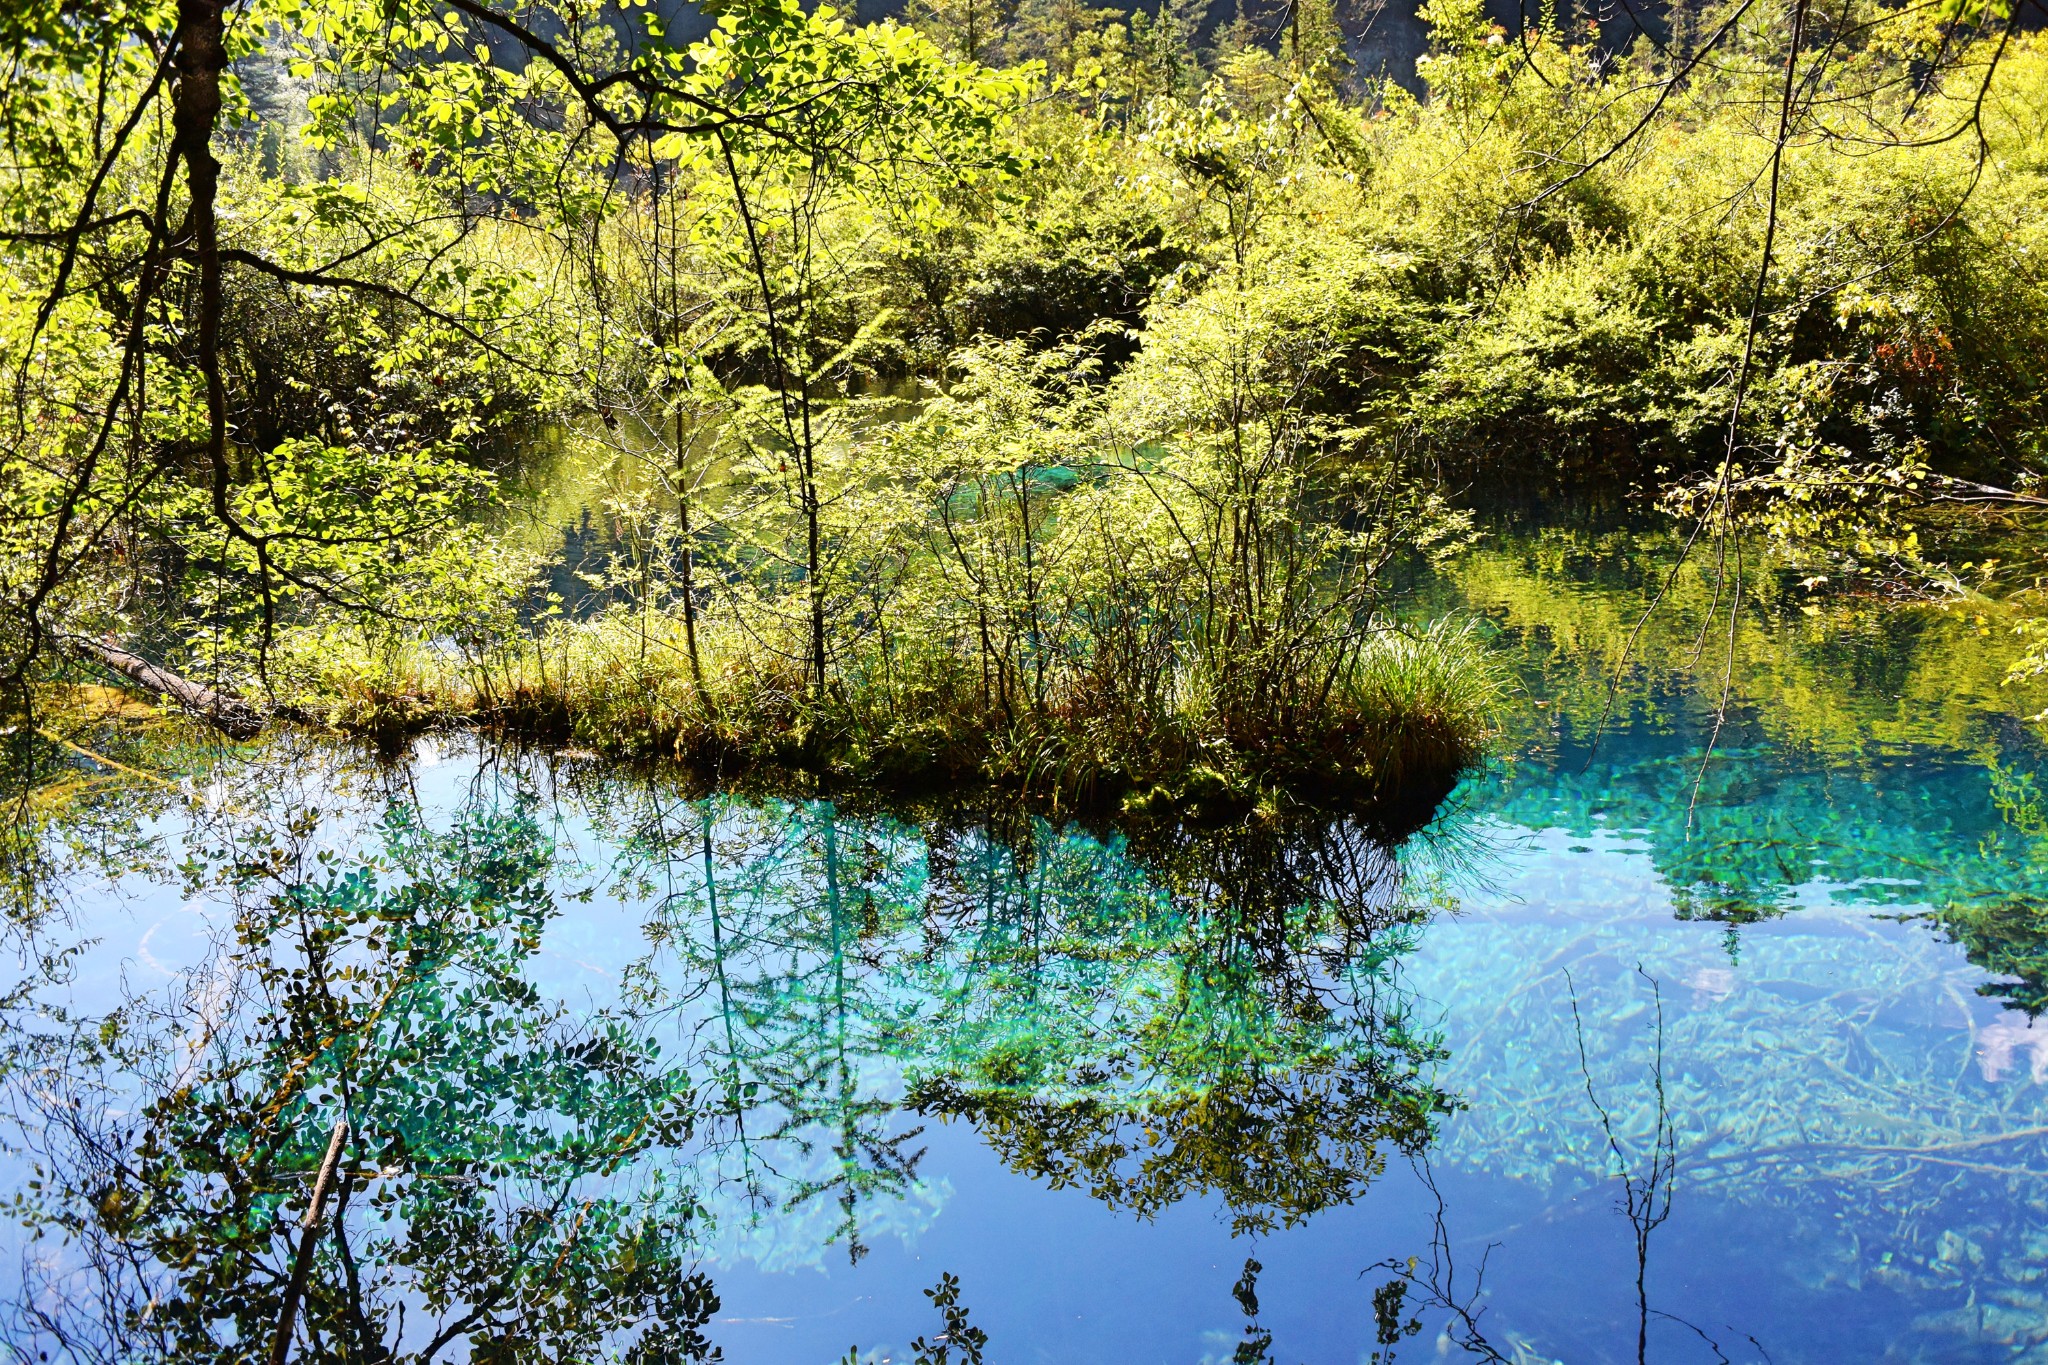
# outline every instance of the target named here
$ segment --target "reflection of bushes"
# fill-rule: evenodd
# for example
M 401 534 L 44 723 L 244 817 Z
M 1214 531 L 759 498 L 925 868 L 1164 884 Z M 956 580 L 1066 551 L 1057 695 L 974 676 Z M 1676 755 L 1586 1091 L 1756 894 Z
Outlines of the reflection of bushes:
M 878 1151 L 877 1122 L 895 1106 L 879 1098 L 901 1078 L 916 1110 L 971 1121 L 1018 1170 L 1148 1212 L 1204 1191 L 1222 1192 L 1242 1226 L 1269 1226 L 1351 1198 L 1382 1168 L 1385 1150 L 1417 1151 L 1453 1101 L 1429 1080 L 1442 1055 L 1411 1026 L 1388 965 L 1411 945 L 1416 910 L 1389 844 L 1356 822 L 1256 820 L 1201 829 L 1149 824 L 1133 842 L 1012 815 L 995 829 L 954 812 L 918 836 L 893 820 L 847 816 L 824 802 L 756 807 L 728 798 L 686 807 L 679 821 L 609 781 L 591 795 L 609 819 L 632 823 L 632 883 L 669 888 L 659 941 L 691 967 L 680 980 L 714 983 L 719 1004 L 698 1033 L 713 1052 L 706 1091 L 725 1089 L 735 1111 L 712 1122 L 762 1138 L 829 1098 L 853 1118 L 831 1138 L 848 1153 Z M 717 829 L 717 924 L 703 874 L 712 829 Z M 813 1054 L 828 1060 L 824 1090 L 798 1085 Z
M 2048 846 L 2038 829 L 2026 826 L 2002 793 L 2012 780 L 2009 770 L 1926 751 L 1872 766 L 1872 780 L 1778 752 L 1723 751 L 1709 764 L 1696 809 L 1685 801 L 1701 762 L 1700 754 L 1632 758 L 1627 739 L 1614 739 L 1602 761 L 1583 774 L 1562 773 L 1508 795 L 1495 809 L 1532 827 L 1561 826 L 1584 838 L 1598 833 L 1644 839 L 1678 917 L 1742 925 L 1783 915 L 1822 890 L 1834 901 L 1890 905 L 1912 914 L 1924 907 L 1971 961 L 2000 980 L 1978 990 L 2034 1014 L 2048 1002 Z
M 1451 1107 L 1448 1097 L 1421 1081 L 1419 1073 L 1346 1056 L 1309 1070 L 1222 1074 L 1198 1091 L 1130 1101 L 1046 1098 L 1030 1089 L 976 1088 L 944 1077 L 925 1081 L 909 1097 L 921 1112 L 970 1121 L 1009 1168 L 1058 1188 L 1077 1187 L 1109 1205 L 1149 1218 L 1184 1198 L 1217 1194 L 1231 1211 L 1233 1227 L 1242 1232 L 1295 1224 L 1324 1209 L 1352 1202 L 1383 1171 L 1388 1150 L 1417 1155 L 1434 1137 L 1434 1118 Z M 1438 1054 L 1419 1045 L 1393 1061 L 1415 1069 Z M 1101 1078 L 1087 1077 L 1071 1089 L 1089 1090 Z
M 1995 978 L 1978 985 L 1976 993 L 1999 1000 L 2008 1007 L 2035 1017 L 2048 1010 L 2048 903 L 2036 897 L 2015 896 L 1984 903 L 1945 906 L 1936 920 L 1951 940 L 1962 946 L 1970 961 Z
M 1951 939 L 1963 947 L 1970 960 L 1998 979 L 1981 984 L 1977 990 L 2033 1017 L 2048 1009 L 2048 806 L 2033 772 L 1995 761 L 1989 767 L 1990 795 L 2003 824 L 1977 844 L 1983 865 L 1969 885 L 1939 888 L 1949 893 L 1939 898 L 1938 923 Z
M 1702 631 L 1728 630 L 1725 587 L 1710 555 L 1679 559 L 1687 528 L 1667 521 L 1619 520 L 1588 503 L 1559 503 L 1489 519 L 1489 536 L 1421 584 L 1425 609 L 1479 612 L 1502 626 L 1501 649 L 1538 705 L 1505 715 L 1510 740 L 1544 756 L 1583 761 L 1583 748 L 1597 732 L 1605 745 L 1630 736 L 1655 737 L 1680 752 L 1704 741 L 1724 678 L 1720 646 L 1700 648 Z M 1729 748 L 1758 742 L 1853 771 L 1922 747 L 1977 754 L 1990 742 L 2011 749 L 2022 719 L 2048 705 L 2048 690 L 2005 682 L 2018 648 L 2002 629 L 1986 637 L 1965 613 L 1855 599 L 1818 600 L 1798 586 L 1805 569 L 1769 561 L 1742 576 L 1743 607 L 1735 619 L 1734 712 L 1721 740 Z
M 78 1034 L 8 1040 L 64 1081 L 16 1093 L 46 1172 L 16 1213 L 78 1249 L 39 1263 L 32 1337 L 80 1359 L 243 1359 L 238 1343 L 268 1340 L 304 1194 L 337 1111 L 353 1128 L 304 1301 L 304 1330 L 356 1359 L 429 1359 L 450 1342 L 467 1342 L 481 1360 L 496 1342 L 543 1340 L 566 1358 L 584 1358 L 607 1343 L 632 1346 L 636 1358 L 701 1359 L 717 1298 L 690 1253 L 695 1205 L 686 1189 L 620 1178 L 630 1165 L 691 1135 L 690 1079 L 620 1017 L 576 1017 L 532 988 L 528 967 L 556 907 L 547 885 L 555 850 L 526 807 L 461 812 L 446 833 L 429 830 L 408 806 L 388 810 L 372 863 L 349 865 L 312 849 L 318 816 L 260 794 L 256 821 L 239 819 L 219 789 L 215 811 L 194 811 L 186 875 L 235 893 L 234 937 L 220 958 L 171 998 L 137 997 Z
M 221 1000 L 139 998 L 103 1032 L 51 1040 L 52 1049 L 151 1099 L 144 1151 L 110 1128 L 67 1129 L 65 1165 L 40 1196 L 106 1251 L 185 1261 L 166 1295 L 262 1310 L 281 1235 L 343 1095 L 355 1133 L 338 1195 L 342 1233 L 317 1261 L 305 1323 L 379 1341 L 413 1290 L 452 1321 L 505 1285 L 518 1297 L 478 1318 L 573 1347 L 608 1332 L 687 1350 L 710 1300 L 699 1254 L 811 1255 L 921 1223 L 945 1195 L 917 1178 L 917 1110 L 972 1122 L 1017 1170 L 1150 1215 L 1183 1198 L 1220 1197 L 1242 1229 L 1278 1226 L 1357 1197 L 1394 1152 L 1419 1152 L 1453 1102 L 1434 1081 L 1442 1049 L 1414 1028 L 1390 965 L 1411 946 L 1418 911 L 1388 839 L 1363 823 L 1263 815 L 1202 828 L 1148 821 L 1134 839 L 1007 814 L 995 827 L 957 813 L 925 830 L 816 802 L 691 801 L 656 779 L 502 752 L 445 824 L 398 800 L 349 857 L 320 857 L 336 821 L 290 804 L 294 770 L 316 769 L 338 802 L 359 782 L 390 792 L 390 774 L 316 761 L 290 738 L 225 766 L 212 807 L 190 809 L 191 876 L 234 890 L 233 991 Z M 621 970 L 618 1000 L 589 1010 L 548 991 L 542 944 L 574 932 L 556 850 L 532 793 L 546 770 L 618 852 L 607 879 L 622 903 L 643 908 L 650 952 Z M 219 1323 L 157 1309 L 165 1350 L 198 1349 Z M 189 1004 L 204 1013 L 212 1046 L 191 1061 Z M 345 1254 L 358 1269 L 364 1325 L 353 1320 Z M 142 1302 L 154 1291 L 122 1280 L 106 1296 Z M 133 1157 L 116 1172 L 101 1151 Z
M 1036 861 L 1016 864 L 1017 890 L 1036 889 L 1030 934 L 992 919 L 959 946 L 967 953 L 926 988 L 944 1003 L 907 1038 L 913 1103 L 921 1112 L 970 1121 L 1012 1169 L 1149 1217 L 1182 1198 L 1219 1194 L 1242 1230 L 1290 1224 L 1355 1197 L 1382 1171 L 1388 1150 L 1415 1154 L 1433 1138 L 1435 1120 L 1456 1102 L 1431 1079 L 1443 1056 L 1435 1041 L 1411 1031 L 1403 999 L 1386 968 L 1412 945 L 1415 910 L 1389 846 L 1354 825 L 1256 821 L 1200 831 L 1152 827 L 1131 845 L 1114 879 L 1065 880 L 1057 865 L 1096 844 L 1070 833 L 1036 843 Z

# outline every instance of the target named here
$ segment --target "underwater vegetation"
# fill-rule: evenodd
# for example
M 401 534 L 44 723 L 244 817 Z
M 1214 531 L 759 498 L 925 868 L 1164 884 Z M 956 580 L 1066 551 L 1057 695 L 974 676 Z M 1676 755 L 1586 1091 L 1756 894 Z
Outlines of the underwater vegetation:
M 1751 1331 L 1775 1359 L 1827 1358 L 1800 1333 L 1805 1309 L 1719 1306 L 1693 1245 L 1742 1245 L 1792 1304 L 1853 1302 L 1923 1355 L 2039 1346 L 2031 1261 L 2044 1171 L 2032 1104 L 2048 1051 L 2029 1015 L 2048 938 L 2032 909 L 2040 820 L 2025 732 L 1965 683 L 1939 701 L 1869 694 L 1818 669 L 1840 637 L 1794 634 L 1755 687 L 1814 680 L 1799 712 L 1742 710 L 1702 771 L 1710 708 L 1674 673 L 1627 692 L 1597 744 L 1608 666 L 1598 641 L 1643 583 L 1554 533 L 1501 530 L 1491 545 L 1414 578 L 1407 590 L 1432 609 L 1458 588 L 1532 710 L 1422 831 L 1289 806 L 1235 815 L 1033 814 L 997 794 L 906 802 L 709 791 L 690 770 L 426 737 L 397 757 L 304 730 L 233 746 L 109 690 L 52 694 L 39 728 L 10 734 L 9 922 L 19 968 L 4 996 L 18 1234 L 36 1250 L 10 1331 L 58 1354 L 223 1358 L 275 1327 L 307 1200 L 338 1118 L 349 1122 L 299 1309 L 301 1332 L 344 1357 L 417 1358 L 504 1335 L 598 1355 L 735 1353 L 760 1276 L 880 1274 L 916 1326 L 863 1328 L 864 1340 L 932 1339 L 945 1317 L 910 1249 L 938 1244 L 993 1171 L 1042 1197 L 1079 1196 L 1116 1227 L 1157 1228 L 1154 1256 L 1208 1218 L 1246 1295 L 1212 1285 L 1230 1340 L 1282 1356 L 1304 1330 L 1289 1310 L 1288 1239 L 1377 1221 L 1381 1241 L 1338 1240 L 1356 1339 L 1400 1357 L 1446 1338 L 1479 1358 L 1620 1352 L 1637 1330 L 1626 1239 L 1642 1227 L 1640 1317 L 1655 1353 L 1696 1323 L 1736 1359 Z M 1914 616 L 1863 643 L 1888 679 L 1967 678 L 1978 636 Z M 950 1307 L 996 1351 L 1033 1337 L 1004 1278 L 958 1263 Z M 1536 1290 L 1554 1236 L 1605 1247 L 1576 1291 Z M 136 957 L 114 907 L 169 897 Z M 1497 1256 L 1469 1240 L 1522 1218 Z M 1743 626 L 1781 632 L 1798 603 Z

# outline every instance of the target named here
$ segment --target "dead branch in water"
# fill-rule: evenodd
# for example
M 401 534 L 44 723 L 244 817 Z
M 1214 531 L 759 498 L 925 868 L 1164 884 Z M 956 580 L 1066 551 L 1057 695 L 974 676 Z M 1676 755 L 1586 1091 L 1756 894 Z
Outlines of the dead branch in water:
M 64 647 L 118 673 L 148 691 L 170 698 L 185 710 L 219 729 L 231 739 L 248 740 L 260 732 L 267 720 L 265 712 L 240 697 L 210 689 L 119 648 L 86 637 L 64 636 Z

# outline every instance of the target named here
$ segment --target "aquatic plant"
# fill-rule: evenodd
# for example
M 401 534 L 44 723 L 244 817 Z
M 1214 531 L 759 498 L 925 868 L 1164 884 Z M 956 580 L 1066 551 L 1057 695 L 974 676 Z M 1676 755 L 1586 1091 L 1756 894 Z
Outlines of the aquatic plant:
M 2040 1302 L 2030 1265 L 2041 1173 L 2048 1165 L 2025 1062 L 2037 1036 L 2012 1016 L 1986 1023 L 1955 1006 L 1979 977 L 1958 952 L 1910 924 L 1873 922 L 1858 911 L 1804 910 L 1801 931 L 1747 944 L 1735 963 L 1714 938 L 1654 945 L 1639 913 L 1619 908 L 1607 924 L 1580 925 L 1565 943 L 1535 920 L 1494 919 L 1432 935 L 1428 952 L 1410 960 L 1403 982 L 1427 1000 L 1448 989 L 1500 999 L 1508 1027 L 1480 1036 L 1449 1035 L 1445 1080 L 1467 1093 L 1514 1093 L 1517 1104 L 1465 1111 L 1449 1124 L 1432 1159 L 1527 1180 L 1552 1193 L 1600 1187 L 1609 1176 L 1605 1133 L 1577 1075 L 1548 1073 L 1535 1059 L 1574 1054 L 1567 967 L 1579 991 L 1589 1072 L 1623 1134 L 1641 1135 L 1653 1100 L 1645 1057 L 1653 991 L 1635 971 L 1639 960 L 1664 991 L 1663 1070 L 1676 1157 L 1675 1196 L 1682 1208 L 1771 1206 L 1790 1215 L 1799 1240 L 1786 1248 L 1786 1273 L 1837 1284 L 1886 1285 L 1928 1293 L 1962 1284 L 1964 1262 L 1976 1297 L 2019 1306 Z M 1624 907 L 1621 887 L 1611 887 L 1606 902 Z

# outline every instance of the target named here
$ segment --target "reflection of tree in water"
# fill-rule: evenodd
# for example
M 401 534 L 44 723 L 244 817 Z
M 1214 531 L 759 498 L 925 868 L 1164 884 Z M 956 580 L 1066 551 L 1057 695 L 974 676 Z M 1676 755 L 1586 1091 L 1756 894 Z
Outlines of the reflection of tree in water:
M 638 1010 L 667 1016 L 682 1034 L 700 1077 L 699 1143 L 694 1171 L 723 1250 L 775 1266 L 813 1262 L 833 1243 L 860 1260 L 869 1232 L 918 1213 L 916 1130 L 899 1123 L 894 1060 L 887 1047 L 891 1010 L 877 973 L 883 907 L 899 929 L 922 869 L 915 835 L 898 826 L 845 821 L 828 803 L 756 804 L 727 799 L 690 801 L 653 782 L 601 780 L 584 800 L 620 852 L 613 869 L 621 898 L 645 905 L 652 952 L 626 973 Z
M 698 1259 L 728 1240 L 763 1263 L 806 1261 L 929 1221 L 944 1193 L 920 1181 L 918 1136 L 929 1115 L 968 1118 L 1016 1168 L 1148 1214 L 1186 1196 L 1218 1195 L 1246 1229 L 1295 1220 L 1357 1195 L 1392 1151 L 1419 1151 L 1450 1100 L 1428 1080 L 1441 1053 L 1412 1029 L 1388 971 L 1418 922 L 1387 845 L 1363 829 L 1260 825 L 1123 840 L 1033 821 L 936 820 L 927 830 L 807 803 L 687 800 L 658 781 L 603 773 L 540 804 L 547 764 L 496 755 L 429 821 L 405 771 L 309 760 L 288 746 L 220 773 L 203 801 L 152 794 L 95 821 L 133 832 L 166 815 L 167 840 L 135 842 L 132 863 L 224 904 L 218 953 L 162 997 L 129 993 L 109 1013 L 73 1019 L 23 995 L 7 1016 L 13 1114 L 43 1170 L 20 1209 L 34 1236 L 12 1336 L 76 1359 L 242 1359 L 275 1328 L 302 1214 L 335 1119 L 351 1124 L 297 1328 L 299 1357 L 362 1360 L 691 1357 L 716 1302 Z M 648 940 L 607 1002 L 567 1001 L 548 991 L 543 939 L 576 927 L 576 876 L 543 829 L 588 820 L 610 846 L 609 887 Z
M 699 1183 L 726 1239 L 769 1265 L 814 1259 L 825 1245 L 843 1244 L 854 1261 L 865 1254 L 867 1232 L 915 1218 L 930 1204 L 917 1180 L 917 1129 L 899 1122 L 900 1083 L 889 1041 L 897 1006 L 883 961 L 904 925 L 913 920 L 923 852 L 913 832 L 888 822 L 848 822 L 829 803 L 753 804 L 732 800 L 686 801 L 654 784 L 608 784 L 592 806 L 619 842 L 618 883 L 627 899 L 650 901 L 647 930 L 656 950 L 630 972 L 641 1010 L 667 1015 L 682 1029 L 701 1078 Z
M 2048 803 L 2034 774 L 2032 744 L 1980 758 L 1916 750 L 1872 760 L 1866 770 L 1816 767 L 1806 754 L 1722 750 L 1706 773 L 1696 810 L 1685 800 L 1699 767 L 1696 753 L 1630 755 L 1626 740 L 1614 740 L 1585 771 L 1510 770 L 1499 775 L 1489 815 L 1531 829 L 1561 829 L 1578 838 L 1616 837 L 1640 844 L 1668 887 L 1675 916 L 1741 925 L 1784 916 L 1825 896 L 1840 903 L 1893 905 L 1929 917 L 1995 979 L 1978 990 L 2032 1016 L 2048 1008 Z M 1730 931 L 1729 951 L 1739 951 L 1740 937 Z
M 1682 1329 L 1707 1347 L 1717 1361 L 1730 1362 L 1721 1342 L 1693 1321 L 1652 1305 L 1648 1279 L 1651 1241 L 1673 1210 L 1678 1162 L 1677 1139 L 1665 1079 L 1663 998 L 1659 983 L 1638 967 L 1636 973 L 1655 1001 L 1654 1025 L 1644 1081 L 1651 1110 L 1647 1126 L 1625 1112 L 1619 1119 L 1595 1081 L 1576 985 L 1565 970 L 1586 1107 L 1599 1131 L 1612 1176 L 1620 1187 L 1614 1210 L 1628 1222 L 1633 1243 L 1634 1362 L 1648 1365 L 1653 1322 Z M 1373 1269 L 1392 1273 L 1373 1295 L 1378 1343 L 1383 1349 L 1369 1357 L 1373 1365 L 1390 1365 L 1400 1340 L 1421 1330 L 1424 1312 L 1442 1320 L 1438 1354 L 1453 1346 L 1470 1358 L 1499 1365 L 1532 1365 L 1553 1358 L 1541 1345 L 1487 1325 L 1485 1275 L 1496 1244 L 1488 1246 L 1473 1263 L 1462 1264 L 1450 1233 L 1448 1204 L 1426 1156 L 1414 1161 L 1416 1177 L 1434 1205 L 1427 1249 L 1416 1255 L 1384 1261 Z
M 34 713 L 13 718 L 0 741 L 0 927 L 10 945 L 32 958 L 43 951 L 67 951 L 43 931 L 61 928 L 74 912 L 77 886 L 96 886 L 161 860 L 160 839 L 150 822 L 184 805 L 185 795 L 165 771 L 194 783 L 233 784 L 232 765 L 219 764 L 219 748 L 184 725 L 156 720 L 154 712 L 111 688 L 75 687 L 39 694 Z
M 1137 846 L 1035 821 L 938 820 L 920 836 L 892 820 L 852 818 L 825 804 L 758 806 L 720 799 L 690 804 L 622 784 L 590 802 L 629 832 L 622 871 L 629 890 L 660 902 L 656 951 L 640 971 L 651 998 L 688 1013 L 718 1107 L 728 1194 L 708 1201 L 734 1218 L 740 1200 L 791 1207 L 830 1191 L 842 1210 L 833 1232 L 859 1254 L 862 1200 L 919 1197 L 909 1109 L 971 1120 L 1016 1168 L 1149 1214 L 1191 1193 L 1220 1192 L 1244 1227 L 1291 1221 L 1355 1196 L 1383 1165 L 1385 1147 L 1418 1151 L 1450 1100 L 1426 1081 L 1438 1051 L 1411 1030 L 1385 968 L 1408 945 L 1415 918 L 1389 848 L 1362 828 L 1259 826 L 1154 835 Z M 797 1179 L 778 1153 L 807 1131 L 828 1142 L 835 1165 Z
M 299 1358 L 349 1360 L 577 1358 L 609 1343 L 645 1360 L 698 1357 L 715 1297 L 686 1254 L 690 1193 L 635 1163 L 689 1137 L 693 1098 L 686 1078 L 622 1017 L 573 1017 L 535 992 L 524 972 L 556 907 L 545 885 L 553 853 L 526 806 L 465 811 L 445 835 L 426 830 L 409 807 L 394 803 L 382 823 L 375 862 L 351 864 L 313 848 L 317 817 L 302 810 L 264 838 L 242 828 L 212 851 L 234 890 L 233 943 L 179 999 L 133 998 L 105 1019 L 36 1037 L 16 1028 L 13 1102 L 42 1173 L 21 1210 L 47 1253 L 59 1233 L 71 1246 L 22 1287 L 23 1327 L 46 1348 L 76 1359 L 248 1360 L 274 1331 L 290 1262 L 292 1229 L 336 1115 L 354 1127 L 300 1316 Z
M 1641 844 L 1660 875 L 1672 886 L 1679 916 L 1744 923 L 1783 915 L 1802 903 L 1802 889 L 1817 888 L 1860 902 L 1943 904 L 2000 884 L 2048 890 L 2048 857 L 2017 838 L 2003 811 L 2010 774 L 1998 764 L 1925 751 L 1875 757 L 1861 768 L 1819 766 L 1811 754 L 1723 749 L 1703 776 L 1696 808 L 1688 801 L 1700 765 L 1697 751 L 1632 752 L 1630 738 L 1606 740 L 1591 766 L 1554 771 L 1518 766 L 1503 772 L 1488 810 L 1497 818 L 1532 829 L 1561 829 L 1581 838 L 1617 837 Z
M 1978 986 L 1978 993 L 2000 999 L 2008 1008 L 2024 1012 L 2032 1020 L 2048 1010 L 2048 798 L 2033 772 L 1994 762 L 1989 769 L 1991 795 L 2001 826 L 1981 837 L 1977 846 L 1984 870 L 1970 881 L 1945 890 L 1949 893 L 1937 901 L 1936 917 L 1943 931 L 1995 979 Z
M 1385 969 L 1411 943 L 1416 914 L 1403 894 L 1401 871 L 1387 846 L 1356 826 L 1251 824 L 1221 829 L 1154 831 L 1131 846 L 1041 826 L 1008 851 L 971 836 L 951 878 L 933 877 L 932 902 L 960 926 L 956 950 L 926 964 L 920 990 L 935 1003 L 909 1050 L 915 1102 L 923 1112 L 971 1120 L 1008 1164 L 1056 1186 L 1079 1185 L 1106 1202 L 1148 1216 L 1191 1194 L 1219 1194 L 1241 1230 L 1292 1222 L 1356 1197 L 1383 1167 L 1387 1148 L 1412 1153 L 1426 1145 L 1451 1099 L 1428 1080 L 1441 1053 L 1413 1029 Z

